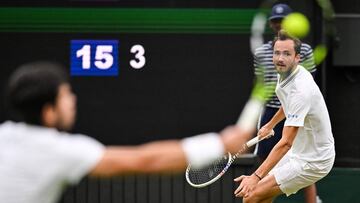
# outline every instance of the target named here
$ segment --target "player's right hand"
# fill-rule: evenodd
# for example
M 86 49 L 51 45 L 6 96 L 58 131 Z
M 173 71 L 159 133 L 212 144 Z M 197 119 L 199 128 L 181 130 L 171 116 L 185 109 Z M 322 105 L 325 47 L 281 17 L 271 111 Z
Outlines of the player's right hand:
M 273 130 L 273 128 L 266 125 L 264 125 L 264 126 L 260 128 L 257 134 L 259 136 L 259 140 L 260 139 L 269 135 Z

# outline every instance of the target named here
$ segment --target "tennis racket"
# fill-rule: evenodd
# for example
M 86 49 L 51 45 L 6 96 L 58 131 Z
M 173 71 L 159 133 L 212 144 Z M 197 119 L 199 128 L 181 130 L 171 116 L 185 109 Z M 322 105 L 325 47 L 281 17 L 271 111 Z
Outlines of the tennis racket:
M 258 136 L 250 140 L 242 146 L 242 147 L 237 153 L 233 155 L 230 152 L 207 166 L 200 168 L 194 168 L 189 165 L 186 170 L 185 176 L 188 183 L 192 186 L 198 188 L 204 187 L 209 185 L 213 183 L 224 175 L 231 165 L 235 160 L 235 159 L 239 158 L 241 154 L 245 152 L 245 151 L 259 142 L 270 137 L 274 135 L 274 130 L 268 135 L 261 138 Z

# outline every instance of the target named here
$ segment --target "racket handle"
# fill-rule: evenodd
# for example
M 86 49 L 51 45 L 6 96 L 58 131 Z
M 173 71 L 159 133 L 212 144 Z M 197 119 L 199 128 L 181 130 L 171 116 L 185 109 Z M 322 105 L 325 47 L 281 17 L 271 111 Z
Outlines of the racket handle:
M 270 137 L 274 135 L 274 131 L 272 130 L 268 135 L 261 138 L 258 137 L 260 136 L 257 136 L 254 138 L 248 141 L 246 144 L 247 147 L 251 147 L 261 141 Z

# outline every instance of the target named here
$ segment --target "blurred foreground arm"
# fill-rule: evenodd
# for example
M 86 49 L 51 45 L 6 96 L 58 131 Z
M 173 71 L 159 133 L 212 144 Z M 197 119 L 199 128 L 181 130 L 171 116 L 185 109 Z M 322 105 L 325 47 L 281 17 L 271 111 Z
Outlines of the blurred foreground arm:
M 91 176 L 109 176 L 118 175 L 126 173 L 148 173 L 171 172 L 177 172 L 184 171 L 189 161 L 189 158 L 184 149 L 184 140 L 177 140 L 157 141 L 135 146 L 119 146 L 107 147 L 102 157 L 90 173 Z M 234 152 L 238 150 L 240 146 L 244 143 L 251 137 L 251 133 L 243 133 L 239 127 L 228 127 L 219 134 L 221 135 L 213 134 L 218 138 L 220 144 L 223 148 L 221 153 L 228 151 Z M 206 149 L 205 154 L 210 153 L 213 149 L 205 145 L 208 145 L 204 142 L 201 146 L 197 146 L 201 149 Z M 188 138 L 191 142 L 193 138 L 200 137 L 201 142 L 201 135 Z M 199 139 L 194 144 L 199 145 Z
M 91 172 L 90 175 L 99 176 L 108 176 L 119 175 L 125 173 L 151 173 L 169 171 L 178 171 L 185 168 L 186 162 L 186 158 L 181 146 L 181 142 L 176 140 L 169 140 L 167 141 L 158 141 L 136 146 L 111 146 L 106 148 L 102 158 Z

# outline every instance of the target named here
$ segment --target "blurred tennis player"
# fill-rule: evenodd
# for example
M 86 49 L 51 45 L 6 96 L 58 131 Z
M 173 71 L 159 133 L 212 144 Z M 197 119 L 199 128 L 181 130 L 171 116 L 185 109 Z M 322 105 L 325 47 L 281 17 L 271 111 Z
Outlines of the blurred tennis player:
M 242 197 L 245 203 L 262 202 L 260 203 L 271 202 L 277 196 L 284 193 L 288 196 L 295 193 L 300 189 L 309 186 L 327 175 L 332 168 L 335 156 L 334 141 L 332 134 L 330 121 L 327 108 L 323 97 L 312 76 L 303 66 L 299 65 L 301 41 L 288 35 L 285 31 L 281 30 L 275 38 L 273 44 L 273 61 L 276 69 L 279 75 L 276 89 L 276 93 L 281 103 L 281 107 L 268 123 L 261 127 L 258 134 L 263 135 L 267 134 L 281 121 L 286 118 L 282 137 L 272 150 L 269 155 L 256 171 L 250 176 L 241 176 L 235 179 L 241 184 L 235 191 L 236 197 Z
M 120 146 L 106 147 L 92 138 L 80 134 L 72 135 L 63 131 L 69 130 L 74 124 L 76 113 L 76 98 L 71 89 L 67 76 L 58 65 L 47 62 L 34 62 L 21 67 L 14 72 L 10 78 L 8 85 L 6 98 L 12 119 L 0 125 L 0 201 L 5 203 L 52 203 L 57 201 L 65 185 L 70 184 L 75 184 L 86 175 L 101 177 L 117 175 L 125 173 L 151 173 L 167 171 L 184 171 L 188 163 L 198 166 L 208 163 L 223 155 L 225 151 L 235 151 L 250 137 L 252 132 L 247 131 L 244 135 L 238 127 L 231 127 L 227 128 L 219 134 L 215 133 L 209 133 L 180 140 L 173 140 L 153 142 L 137 146 Z

